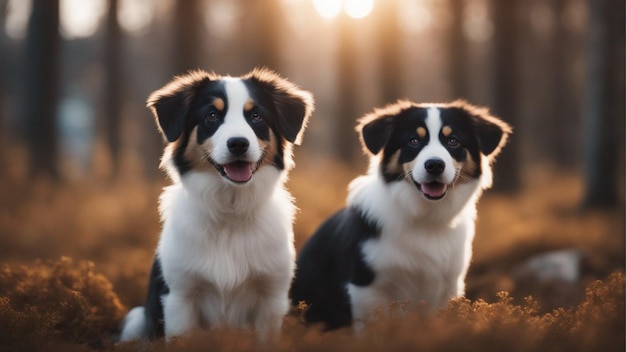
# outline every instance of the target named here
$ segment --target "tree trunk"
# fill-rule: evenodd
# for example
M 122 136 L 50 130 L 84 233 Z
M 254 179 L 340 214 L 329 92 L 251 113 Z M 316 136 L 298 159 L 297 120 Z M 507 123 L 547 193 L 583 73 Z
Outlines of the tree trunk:
M 448 43 L 449 73 L 449 79 L 451 83 L 451 94 L 454 99 L 467 98 L 466 73 L 465 64 L 467 60 L 467 47 L 463 29 L 464 14 L 465 0 L 450 0 L 451 11 L 452 15 L 452 25 L 449 34 Z
M 624 0 L 588 0 L 589 20 L 587 55 L 588 59 L 586 91 L 586 117 L 585 166 L 585 193 L 583 208 L 604 208 L 616 205 L 618 201 L 618 182 L 623 182 L 624 152 L 624 66 L 625 62 L 624 49 Z
M 377 50 L 379 55 L 378 62 L 382 104 L 388 104 L 405 97 L 402 81 L 401 42 L 402 36 L 398 23 L 397 14 L 398 12 L 397 1 L 382 1 L 376 5 L 379 7 L 375 13 L 378 17 L 377 30 L 377 39 L 378 43 Z
M 517 18 L 518 0 L 492 0 L 493 17 L 495 25 L 494 40 L 495 69 L 494 74 L 494 113 L 510 124 L 515 128 L 518 124 L 519 119 L 518 78 L 518 31 Z M 514 134 L 498 158 L 495 167 L 494 190 L 502 192 L 513 192 L 519 189 L 521 182 L 519 167 L 519 145 Z
M 4 128 L 6 123 L 4 113 L 4 107 L 5 83 L 7 79 L 6 70 L 10 63 L 6 56 L 9 56 L 7 54 L 0 56 L 0 148 L 4 149 L 4 144 L 6 137 Z M 7 14 L 7 8 L 8 0 L 0 0 L 0 23 L 5 23 Z M 6 35 L 3 31 L 0 35 L 0 52 L 8 53 L 8 48 L 6 48 Z M 0 164 L 5 165 L 4 153 L 0 151 Z
M 549 73 L 552 82 L 548 84 L 551 92 L 545 119 L 541 124 L 546 127 L 542 137 L 546 149 L 546 153 L 552 163 L 559 167 L 571 170 L 575 168 L 580 160 L 580 154 L 582 150 L 578 141 L 580 137 L 580 128 L 582 115 L 573 90 L 574 84 L 572 80 L 571 68 L 573 52 L 571 35 L 566 27 L 563 19 L 569 0 L 553 0 L 552 4 L 555 17 L 555 25 L 550 39 L 551 45 L 549 52 Z M 563 128 L 564 124 L 572 127 Z
M 337 69 L 339 98 L 336 101 L 338 107 L 335 134 L 335 154 L 343 161 L 354 166 L 358 153 L 353 138 L 347 138 L 355 135 L 354 128 L 358 113 L 357 108 L 358 101 L 356 87 L 358 83 L 358 61 L 357 49 L 355 41 L 356 31 L 356 22 L 344 15 L 339 20 L 339 32 L 338 65 Z
M 4 128 L 6 123 L 4 113 L 4 101 L 5 83 L 8 79 L 6 72 L 7 72 L 5 67 L 0 68 L 0 148 L 4 149 L 5 133 Z M 8 66 L 11 61 L 9 58 L 9 50 L 6 46 L 6 35 L 4 32 L 0 34 L 0 62 L 2 62 Z M 7 16 L 7 6 L 9 2 L 6 0 L 0 0 L 0 22 L 5 23 Z M 0 164 L 4 165 L 4 153 L 0 153 Z
M 198 0 L 184 0 L 175 2 L 174 31 L 174 56 L 175 60 L 174 65 L 174 74 L 179 75 L 191 70 L 194 70 L 202 67 L 204 63 L 201 61 L 203 44 L 207 36 L 203 36 L 203 12 L 200 5 L 204 3 Z
M 257 8 L 254 15 L 258 24 L 257 33 L 252 33 L 254 40 L 257 58 L 256 66 L 264 66 L 276 71 L 280 71 L 280 30 L 283 26 L 282 20 L 281 5 L 280 1 L 274 0 L 251 0 Z
M 60 45 L 59 32 L 59 0 L 32 1 L 32 10 L 29 21 L 23 60 L 23 87 L 21 101 L 23 117 L 22 126 L 29 155 L 29 170 L 31 176 L 43 176 L 58 180 L 57 157 L 57 134 L 56 115 L 58 94 L 59 50 Z
M 113 169 L 113 176 L 118 176 L 120 165 L 120 156 L 121 142 L 120 138 L 121 106 L 121 99 L 123 88 L 121 81 L 122 70 L 121 55 L 121 30 L 117 18 L 118 0 L 109 0 L 109 8 L 107 18 L 105 41 L 105 63 L 106 67 L 105 84 L 105 98 L 103 110 L 102 122 L 106 136 L 106 143 L 111 154 Z

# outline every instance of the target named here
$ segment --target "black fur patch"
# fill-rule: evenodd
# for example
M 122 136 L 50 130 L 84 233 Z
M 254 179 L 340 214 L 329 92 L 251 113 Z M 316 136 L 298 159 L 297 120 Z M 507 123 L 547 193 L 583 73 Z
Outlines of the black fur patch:
M 383 176 L 386 182 L 393 182 L 402 180 L 406 177 L 399 165 L 409 162 L 415 158 L 424 146 L 428 144 L 433 138 L 437 138 L 455 160 L 462 162 L 466 162 L 468 151 L 476 167 L 472 176 L 477 179 L 481 174 L 481 154 L 485 155 L 492 159 L 498 154 L 500 149 L 506 142 L 507 137 L 511 132 L 511 128 L 505 123 L 489 114 L 487 110 L 473 106 L 462 101 L 436 105 L 440 112 L 441 126 L 448 126 L 452 132 L 448 135 L 438 130 L 436 136 L 430 135 L 435 131 L 427 131 L 425 123 L 430 105 L 413 103 L 406 101 L 400 101 L 382 109 L 378 109 L 362 118 L 359 127 L 363 148 L 370 154 L 375 155 L 382 151 L 382 159 L 380 165 Z M 421 135 L 416 131 L 421 127 L 426 129 L 427 134 Z M 457 147 L 453 147 L 453 141 L 459 143 Z
M 155 256 L 149 279 L 148 289 L 148 293 L 144 311 L 145 315 L 147 336 L 151 339 L 155 339 L 164 336 L 164 317 L 162 301 L 162 296 L 169 294 L 169 288 L 163 279 L 161 265 L 159 257 Z
M 167 85 L 151 94 L 148 100 L 148 105 L 155 117 L 160 130 L 168 143 L 176 143 L 172 155 L 174 164 L 181 176 L 192 169 L 193 162 L 185 159 L 185 152 L 190 142 L 201 144 L 212 137 L 224 120 L 230 108 L 222 77 L 201 71 L 197 71 L 176 78 Z M 313 99 L 310 93 L 302 90 L 269 70 L 257 69 L 242 77 L 242 81 L 245 85 L 253 101 L 252 108 L 241 112 L 259 140 L 269 141 L 272 133 L 277 139 L 275 148 L 276 152 L 273 162 L 274 166 L 281 170 L 285 168 L 285 141 L 297 144 L 313 110 Z M 190 141 L 190 133 L 197 127 L 197 141 Z M 216 98 L 220 100 L 219 106 L 214 105 Z
M 480 168 L 482 154 L 490 160 L 497 155 L 504 144 L 511 129 L 506 123 L 490 115 L 486 109 L 477 108 L 462 101 L 434 105 L 440 110 L 441 126 L 440 131 L 429 131 L 426 122 L 431 104 L 418 104 L 407 101 L 400 101 L 363 117 L 357 125 L 364 151 L 372 157 L 380 157 L 380 173 L 386 184 L 407 179 L 402 165 L 415 159 L 423 148 L 434 141 L 439 141 L 455 160 L 466 165 L 468 170 L 462 168 L 459 172 L 473 173 L 470 177 L 479 178 L 482 172 Z M 375 218 L 366 218 L 360 210 L 353 205 L 340 211 L 324 222 L 305 244 L 298 256 L 296 274 L 291 291 L 292 304 L 297 305 L 303 301 L 309 309 L 305 312 L 305 320 L 310 323 L 322 322 L 328 330 L 350 325 L 352 321 L 351 303 L 347 288 L 348 284 L 364 287 L 371 285 L 377 275 L 364 259 L 362 249 L 365 242 L 379 239 L 381 231 Z
M 379 236 L 380 230 L 363 216 L 358 209 L 350 207 L 338 212 L 325 222 L 315 233 L 300 252 L 297 262 L 297 271 L 291 290 L 291 296 L 294 306 L 303 301 L 309 306 L 304 316 L 308 323 L 324 322 L 328 330 L 352 324 L 352 315 L 348 293 L 346 287 L 348 283 L 360 286 L 368 286 L 374 279 L 374 273 L 365 262 L 362 256 L 361 248 L 364 243 Z

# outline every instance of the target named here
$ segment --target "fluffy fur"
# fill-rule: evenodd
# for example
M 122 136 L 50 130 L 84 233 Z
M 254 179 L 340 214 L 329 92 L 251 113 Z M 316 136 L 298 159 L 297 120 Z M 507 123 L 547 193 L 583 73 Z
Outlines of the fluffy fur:
M 362 118 L 357 128 L 365 151 L 370 157 L 370 172 L 351 181 L 346 207 L 327 220 L 306 243 L 299 254 L 295 279 L 291 290 L 292 304 L 307 303 L 305 318 L 310 323 L 322 322 L 329 329 L 355 324 L 357 329 L 373 317 L 374 312 L 389 312 L 385 308 L 393 302 L 403 302 L 407 308 L 424 303 L 433 310 L 441 307 L 450 299 L 464 294 L 464 281 L 471 257 L 477 201 L 484 189 L 490 187 L 492 178 L 490 165 L 506 141 L 511 129 L 507 124 L 490 115 L 488 111 L 460 101 L 447 104 L 416 104 L 405 100 L 377 110 Z
M 288 290 L 293 276 L 295 256 L 292 225 L 294 216 L 292 198 L 284 186 L 288 171 L 293 165 L 291 147 L 298 143 L 313 109 L 312 96 L 274 73 L 262 68 L 241 77 L 225 77 L 198 71 L 177 78 L 149 97 L 148 104 L 167 143 L 161 165 L 174 182 L 162 192 L 159 208 L 163 226 L 151 272 L 146 305 L 130 311 L 123 324 L 120 340 L 179 336 L 195 328 L 225 326 L 237 328 L 254 328 L 262 337 L 278 330 L 289 307 Z

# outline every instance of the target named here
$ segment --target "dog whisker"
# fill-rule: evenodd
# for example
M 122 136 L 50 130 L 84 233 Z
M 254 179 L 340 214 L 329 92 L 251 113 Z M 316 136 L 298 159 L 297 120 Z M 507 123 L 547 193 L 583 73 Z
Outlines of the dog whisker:
M 410 182 L 414 182 L 414 177 L 413 179 L 412 171 L 407 172 L 409 173 L 404 174 L 404 173 L 399 175 L 397 179 L 394 181 L 399 181 L 406 180 Z

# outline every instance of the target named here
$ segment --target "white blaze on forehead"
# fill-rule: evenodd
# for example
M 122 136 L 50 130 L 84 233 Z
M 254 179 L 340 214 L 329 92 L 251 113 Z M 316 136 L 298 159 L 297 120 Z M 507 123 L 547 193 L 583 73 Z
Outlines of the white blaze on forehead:
M 230 137 L 245 137 L 249 139 L 255 138 L 254 132 L 248 124 L 244 116 L 244 112 L 247 102 L 251 99 L 247 87 L 241 79 L 237 78 L 224 78 L 224 88 L 226 93 L 227 109 L 223 125 L 220 129 Z
M 430 107 L 427 111 L 427 115 L 425 122 L 429 137 L 427 144 L 422 150 L 418 156 L 418 161 L 422 162 L 426 160 L 419 160 L 424 158 L 429 159 L 435 157 L 442 159 L 445 155 L 449 155 L 446 149 L 441 143 L 439 139 L 439 134 L 442 127 L 442 124 L 440 116 L 440 110 L 436 107 Z
M 439 132 L 442 126 L 440 115 L 440 110 L 436 107 L 430 107 L 427 111 L 427 116 L 425 122 L 430 136 L 429 143 L 431 143 L 435 140 L 438 140 Z
M 243 117 L 244 108 L 246 104 L 251 98 L 249 94 L 248 90 L 246 86 L 242 80 L 238 78 L 224 78 L 224 86 L 226 94 L 227 99 L 228 109 L 227 113 L 225 117 L 225 122 L 229 123 L 229 118 L 231 119 L 239 117 Z
M 261 157 L 262 153 L 255 132 L 248 123 L 244 115 L 245 106 L 252 99 L 244 82 L 239 78 L 234 78 L 228 77 L 223 79 L 226 98 L 226 112 L 223 123 L 218 129 L 212 138 L 215 147 L 212 153 L 213 159 L 220 163 L 228 162 L 232 158 L 227 145 L 229 139 L 235 137 L 242 137 L 247 139 L 250 144 L 248 149 L 247 158 L 251 161 L 256 161 Z
M 427 116 L 425 120 L 426 128 L 428 130 L 429 138 L 427 143 L 419 153 L 416 158 L 411 171 L 414 181 L 420 183 L 432 181 L 432 176 L 426 171 L 425 166 L 426 161 L 433 159 L 441 159 L 445 164 L 444 172 L 438 176 L 437 182 L 448 184 L 452 182 L 455 176 L 455 172 L 453 160 L 446 148 L 440 141 L 439 136 L 441 130 L 443 126 L 441 119 L 441 110 L 434 106 L 427 109 Z

